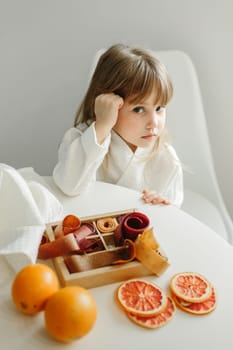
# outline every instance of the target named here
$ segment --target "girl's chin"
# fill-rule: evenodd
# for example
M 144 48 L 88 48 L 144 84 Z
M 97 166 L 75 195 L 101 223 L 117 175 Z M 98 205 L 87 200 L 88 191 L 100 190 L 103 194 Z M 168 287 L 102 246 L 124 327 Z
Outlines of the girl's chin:
M 141 141 L 143 142 L 141 142 L 139 147 L 146 148 L 150 147 L 155 144 L 156 140 L 156 138 L 154 137 L 150 137 L 152 138 L 146 138 Z

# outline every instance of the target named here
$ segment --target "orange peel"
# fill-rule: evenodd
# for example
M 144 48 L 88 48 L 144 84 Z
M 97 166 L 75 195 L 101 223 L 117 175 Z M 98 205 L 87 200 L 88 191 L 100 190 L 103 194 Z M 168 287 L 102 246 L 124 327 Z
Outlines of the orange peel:
M 121 259 L 113 261 L 112 264 L 120 264 L 127 263 L 133 261 L 136 257 L 136 250 L 134 242 L 128 239 L 125 239 L 124 244 L 124 245 L 128 246 L 129 250 L 129 258 L 127 259 Z
M 155 274 L 159 276 L 160 275 L 166 270 L 169 265 L 168 259 L 163 255 L 162 254 L 159 249 L 159 245 L 154 236 L 152 227 L 149 229 L 145 230 L 142 234 L 138 235 L 138 236 L 135 242 L 136 256 L 137 259 L 149 270 Z

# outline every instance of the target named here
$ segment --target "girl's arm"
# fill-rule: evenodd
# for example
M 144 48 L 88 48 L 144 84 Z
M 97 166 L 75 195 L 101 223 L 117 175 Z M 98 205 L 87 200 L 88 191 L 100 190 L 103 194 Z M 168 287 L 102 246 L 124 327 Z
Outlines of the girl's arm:
M 108 150 L 110 142 L 110 133 L 117 120 L 119 110 L 123 105 L 124 101 L 121 97 L 113 93 L 106 94 L 102 94 L 96 97 L 94 109 L 95 113 L 96 121 L 92 123 L 89 127 L 83 129 L 82 125 L 78 128 L 73 128 L 67 131 L 64 137 L 61 145 L 59 149 L 59 160 L 53 172 L 54 181 L 63 192 L 68 195 L 78 195 L 86 189 L 90 183 L 96 181 L 96 173 L 102 162 Z
M 96 173 L 106 154 L 110 143 L 110 133 L 101 145 L 97 141 L 95 129 L 95 121 L 89 127 L 83 128 L 71 128 L 66 133 L 59 148 L 58 157 L 58 162 L 53 171 L 53 178 L 58 187 L 66 194 L 72 196 L 78 195 L 86 189 L 88 185 L 96 180 Z
M 179 208 L 181 207 L 184 199 L 183 177 L 183 170 L 181 164 L 178 164 L 176 170 L 173 174 L 168 185 L 166 190 L 163 194 L 169 199 L 171 203 Z

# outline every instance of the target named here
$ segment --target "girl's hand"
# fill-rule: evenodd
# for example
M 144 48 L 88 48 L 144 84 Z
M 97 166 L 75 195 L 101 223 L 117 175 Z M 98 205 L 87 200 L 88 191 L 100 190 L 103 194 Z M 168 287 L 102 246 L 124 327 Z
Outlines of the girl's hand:
M 96 97 L 95 101 L 94 112 L 95 110 L 96 122 L 95 127 L 96 129 L 97 139 L 99 143 L 102 143 L 116 123 L 117 121 L 119 109 L 123 107 L 124 101 L 120 96 L 113 93 L 109 93 L 107 94 L 102 94 Z
M 143 199 L 145 203 L 157 204 L 161 204 L 168 205 L 171 203 L 168 200 L 162 197 L 155 191 L 149 191 L 146 189 L 142 192 L 143 194 L 142 199 Z

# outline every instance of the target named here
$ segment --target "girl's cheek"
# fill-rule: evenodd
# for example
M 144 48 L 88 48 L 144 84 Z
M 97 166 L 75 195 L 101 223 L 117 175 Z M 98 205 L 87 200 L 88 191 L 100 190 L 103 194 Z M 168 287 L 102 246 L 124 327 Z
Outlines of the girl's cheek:
M 166 122 L 166 117 L 164 117 L 161 122 L 163 128 L 165 126 Z
M 160 121 L 159 125 L 159 129 L 162 130 L 164 128 L 165 124 L 165 122 L 164 121 Z

